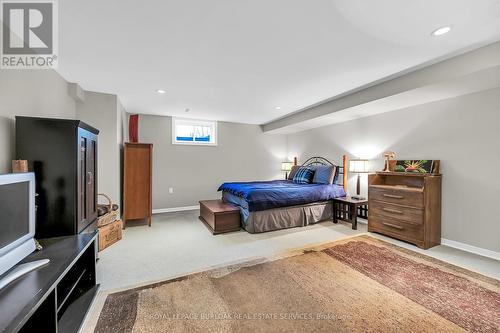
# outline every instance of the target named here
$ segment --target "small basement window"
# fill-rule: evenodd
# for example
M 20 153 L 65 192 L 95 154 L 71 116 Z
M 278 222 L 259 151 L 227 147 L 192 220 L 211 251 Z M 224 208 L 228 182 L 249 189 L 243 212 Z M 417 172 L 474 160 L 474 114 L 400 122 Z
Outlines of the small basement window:
M 217 122 L 215 121 L 198 120 L 190 119 L 172 118 L 172 144 L 202 145 L 217 145 Z

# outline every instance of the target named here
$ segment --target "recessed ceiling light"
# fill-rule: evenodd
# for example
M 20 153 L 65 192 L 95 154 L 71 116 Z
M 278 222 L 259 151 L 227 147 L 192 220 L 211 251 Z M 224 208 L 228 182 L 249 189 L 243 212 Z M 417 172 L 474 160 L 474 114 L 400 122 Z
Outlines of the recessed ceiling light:
M 165 90 L 161 89 L 157 89 L 156 92 L 160 94 L 164 94 L 167 92 Z
M 280 110 L 282 108 L 280 106 L 276 106 L 275 108 L 276 110 Z
M 445 27 L 441 27 L 433 31 L 432 34 L 434 36 L 440 36 L 445 34 L 451 31 L 451 27 L 449 26 L 443 26 Z
M 187 108 L 186 107 L 185 112 L 189 112 L 190 110 L 191 109 Z

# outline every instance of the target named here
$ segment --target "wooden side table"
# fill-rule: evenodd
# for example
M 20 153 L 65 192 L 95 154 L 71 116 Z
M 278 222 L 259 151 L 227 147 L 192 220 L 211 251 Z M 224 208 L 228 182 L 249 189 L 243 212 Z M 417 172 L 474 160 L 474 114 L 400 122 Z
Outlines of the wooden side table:
M 333 223 L 338 223 L 338 221 L 342 221 L 351 222 L 353 230 L 357 230 L 357 218 L 359 217 L 367 219 L 368 217 L 368 199 L 358 200 L 347 196 L 345 197 L 339 197 L 333 199 Z

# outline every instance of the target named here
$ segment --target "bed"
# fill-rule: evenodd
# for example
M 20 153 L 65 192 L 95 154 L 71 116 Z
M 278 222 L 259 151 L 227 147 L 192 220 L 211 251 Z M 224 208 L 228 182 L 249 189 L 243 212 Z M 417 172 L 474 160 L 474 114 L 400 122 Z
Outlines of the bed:
M 312 157 L 301 165 L 313 168 L 320 166 L 327 166 L 336 168 L 335 179 L 332 184 L 298 184 L 290 180 L 259 181 L 253 182 L 233 182 L 223 183 L 218 190 L 222 192 L 223 201 L 228 202 L 239 207 L 241 216 L 242 228 L 251 233 L 258 233 L 308 225 L 333 218 L 332 198 L 345 196 L 347 187 L 347 157 L 344 155 L 342 165 L 336 164 L 322 157 Z

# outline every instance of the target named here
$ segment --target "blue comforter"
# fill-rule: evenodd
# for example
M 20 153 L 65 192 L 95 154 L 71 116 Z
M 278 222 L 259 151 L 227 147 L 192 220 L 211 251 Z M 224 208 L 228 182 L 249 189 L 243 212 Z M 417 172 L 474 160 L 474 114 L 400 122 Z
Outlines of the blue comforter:
M 310 203 L 329 200 L 337 197 L 341 197 L 346 195 L 342 186 L 336 185 L 312 184 L 298 184 L 288 180 L 276 180 L 272 181 L 242 182 L 232 182 L 224 183 L 219 187 L 218 191 L 224 191 L 244 199 L 248 204 L 249 211 L 257 211 L 269 209 Z

